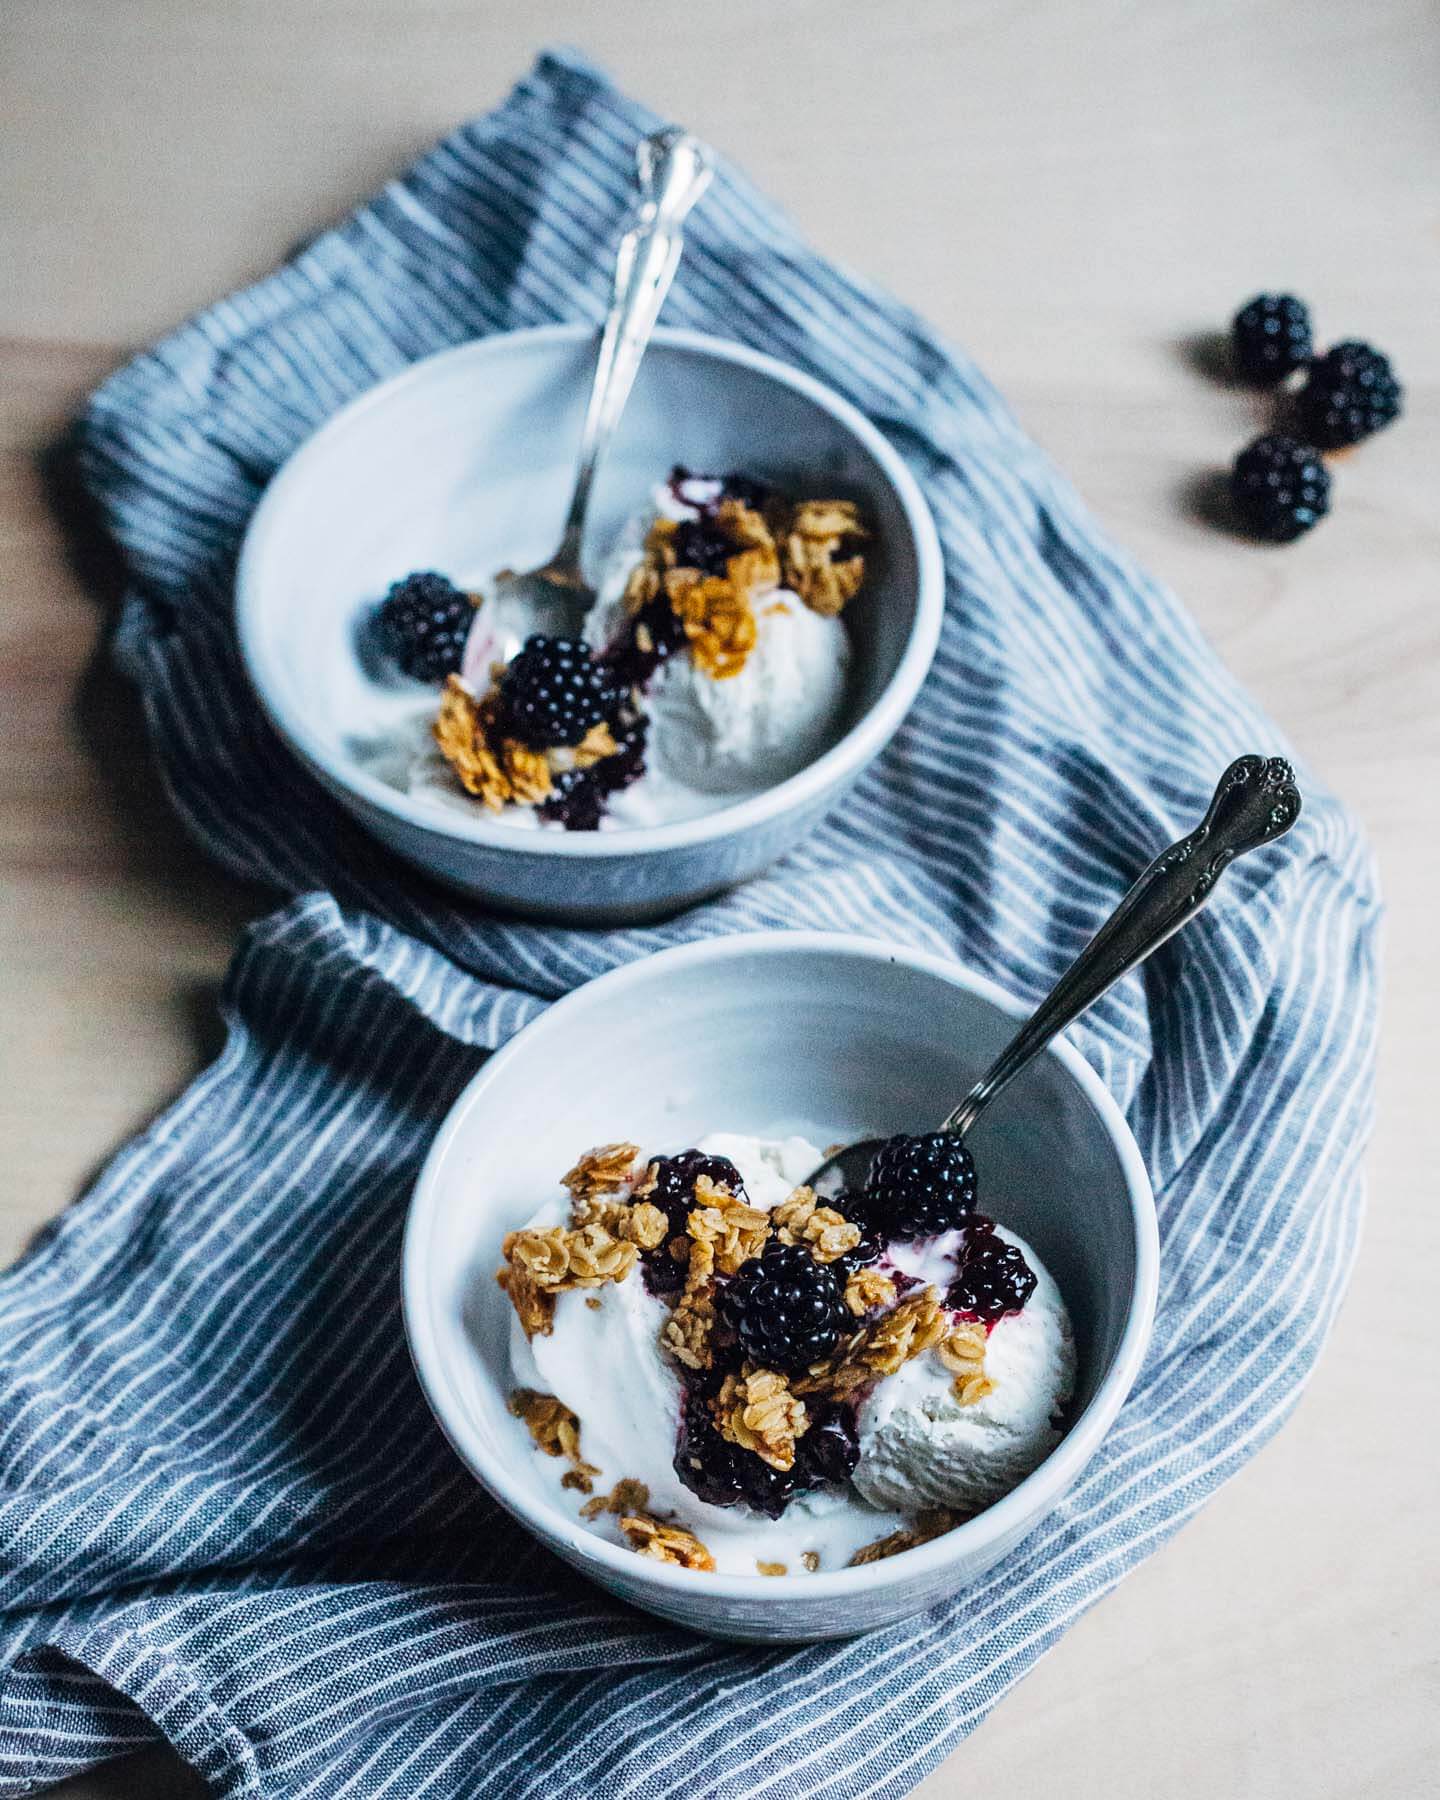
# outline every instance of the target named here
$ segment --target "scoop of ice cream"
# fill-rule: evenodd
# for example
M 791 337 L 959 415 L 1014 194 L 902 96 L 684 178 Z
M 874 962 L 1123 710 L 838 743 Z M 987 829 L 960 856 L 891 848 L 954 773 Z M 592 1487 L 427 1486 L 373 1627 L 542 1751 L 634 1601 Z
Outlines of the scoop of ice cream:
M 875 1506 L 914 1509 L 925 1504 L 977 1511 L 1008 1492 L 1043 1460 L 1061 1439 L 1053 1419 L 1074 1391 L 1075 1355 L 1070 1321 L 1058 1289 L 1032 1249 L 1015 1234 L 997 1225 L 997 1236 L 1020 1247 L 1036 1278 L 1036 1288 L 1022 1311 L 998 1319 L 988 1336 L 984 1370 L 994 1387 L 986 1397 L 965 1407 L 958 1402 L 952 1376 L 933 1353 L 916 1357 L 872 1389 L 859 1408 L 860 1460 L 852 1478 L 859 1492 Z
M 840 619 L 820 616 L 787 590 L 778 590 L 756 604 L 757 643 L 738 673 L 723 679 L 712 678 L 685 655 L 675 656 L 660 668 L 649 690 L 652 756 L 687 784 L 711 792 L 771 785 L 791 776 L 824 751 L 835 736 L 842 715 L 849 656 L 848 637 Z

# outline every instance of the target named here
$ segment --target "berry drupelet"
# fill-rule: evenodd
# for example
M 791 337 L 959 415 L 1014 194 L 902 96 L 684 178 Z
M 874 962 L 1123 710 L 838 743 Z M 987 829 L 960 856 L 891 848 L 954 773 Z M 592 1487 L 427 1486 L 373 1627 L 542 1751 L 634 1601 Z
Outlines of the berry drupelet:
M 998 1237 L 992 1220 L 975 1214 L 970 1221 L 956 1278 L 947 1292 L 945 1306 L 988 1325 L 1005 1314 L 1022 1310 L 1037 1286 L 1037 1279 L 1019 1247 Z
M 1232 341 L 1236 365 L 1243 378 L 1259 384 L 1275 384 L 1310 361 L 1312 354 L 1312 336 L 1309 312 L 1303 302 L 1290 295 L 1261 294 L 1247 303 L 1236 314 L 1232 324 Z
M 1274 434 L 1260 437 L 1237 455 L 1230 478 L 1230 489 L 1238 515 L 1248 530 L 1259 538 L 1276 543 L 1293 541 L 1311 528 L 1329 511 L 1330 477 L 1315 449 L 1289 437 Z
M 1401 412 L 1402 390 L 1386 356 L 1363 342 L 1347 341 L 1334 346 L 1312 364 L 1308 381 L 1298 397 L 1300 412 L 1312 441 L 1323 450 L 1355 444 L 1392 422 Z
M 508 729 L 524 744 L 535 750 L 578 745 L 592 728 L 603 721 L 616 706 L 619 698 L 611 674 L 595 660 L 584 641 L 533 634 L 505 671 L 499 687 Z
M 931 1237 L 962 1225 L 975 1206 L 976 1180 L 973 1158 L 954 1133 L 939 1132 L 916 1136 L 897 1135 L 887 1140 L 873 1158 L 865 1197 L 868 1214 L 882 1232 L 892 1238 Z
M 425 682 L 439 682 L 460 668 L 465 643 L 474 615 L 473 602 L 444 576 L 433 572 L 416 572 L 393 584 L 376 612 L 376 628 L 381 645 L 407 675 Z
M 844 1305 L 842 1285 L 830 1268 L 815 1261 L 807 1246 L 772 1243 L 761 1257 L 745 1265 L 720 1293 L 717 1309 L 721 1323 L 735 1334 L 744 1357 L 762 1367 L 782 1372 L 798 1371 L 829 1356 L 852 1321 Z

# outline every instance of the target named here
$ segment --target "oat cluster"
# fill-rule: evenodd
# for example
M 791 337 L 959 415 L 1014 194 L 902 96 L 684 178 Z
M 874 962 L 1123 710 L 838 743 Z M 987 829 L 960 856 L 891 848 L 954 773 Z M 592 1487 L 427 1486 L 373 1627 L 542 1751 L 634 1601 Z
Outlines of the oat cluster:
M 920 1511 L 912 1527 L 901 1529 L 859 1549 L 852 1557 L 850 1566 L 858 1566 L 882 1560 L 918 1546 L 946 1533 L 963 1520 L 960 1514 L 946 1509 L 933 1508 Z
M 838 1211 L 819 1203 L 813 1190 L 806 1186 L 800 1186 L 770 1214 L 774 1231 L 782 1243 L 807 1245 L 816 1261 L 830 1263 L 852 1250 L 860 1242 L 860 1227 L 844 1218 Z
M 727 1374 L 711 1408 L 722 1437 L 759 1457 L 773 1468 L 784 1472 L 794 1466 L 796 1442 L 810 1426 L 805 1402 L 792 1392 L 786 1376 L 771 1370 L 748 1368 L 740 1375 Z
M 978 1322 L 961 1321 L 954 1324 L 946 1337 L 937 1347 L 937 1354 L 941 1362 L 954 1377 L 953 1390 L 957 1402 L 963 1406 L 974 1405 L 994 1391 L 994 1381 L 985 1373 L 986 1331 Z
M 694 1570 L 713 1571 L 715 1566 L 714 1558 L 705 1545 L 692 1533 L 680 1526 L 665 1522 L 643 1513 L 621 1516 L 618 1521 L 619 1529 L 632 1549 L 656 1560 Z
M 589 1494 L 600 1470 L 583 1459 L 580 1450 L 580 1425 L 577 1416 L 556 1397 L 525 1389 L 516 1389 L 509 1395 L 508 1406 L 512 1414 L 524 1421 L 537 1448 L 548 1455 L 565 1458 L 571 1466 L 562 1479 L 562 1485 Z
M 864 1266 L 851 1272 L 847 1279 L 844 1291 L 844 1300 L 849 1311 L 858 1318 L 883 1307 L 890 1307 L 896 1302 L 897 1294 L 894 1282 L 880 1271 L 870 1266 Z
M 814 611 L 836 617 L 859 589 L 864 577 L 864 557 L 855 547 L 867 537 L 853 503 L 835 500 L 808 501 L 791 508 L 777 501 L 765 514 L 731 497 L 716 508 L 715 523 L 734 547 L 721 576 L 679 564 L 676 548 L 678 522 L 664 517 L 655 520 L 646 537 L 642 559 L 628 578 L 623 601 L 632 618 L 663 595 L 683 628 L 692 659 L 704 673 L 717 680 L 732 678 L 743 670 L 757 642 L 757 607 L 783 584 Z M 648 652 L 654 645 L 642 623 L 637 632 L 638 647 Z
M 950 1331 L 950 1322 L 942 1307 L 938 1291 L 931 1286 L 902 1300 L 861 1327 L 845 1341 L 831 1358 L 814 1365 L 794 1381 L 795 1390 L 803 1395 L 812 1395 L 843 1401 L 879 1377 L 896 1373 L 908 1360 L 938 1346 Z
M 506 1292 L 528 1336 L 550 1335 L 556 1296 L 565 1291 L 596 1288 L 629 1278 L 641 1251 L 662 1243 L 667 1227 L 664 1213 L 649 1203 L 625 1198 L 639 1150 L 632 1144 L 610 1144 L 588 1152 L 562 1180 L 572 1197 L 570 1225 L 544 1228 L 531 1227 L 509 1233 L 502 1244 L 503 1264 L 496 1279 Z
M 618 747 L 608 723 L 594 725 L 578 746 L 535 751 L 504 731 L 498 684 L 502 668 L 497 665 L 491 672 L 491 685 L 483 696 L 477 695 L 457 673 L 448 675 L 432 731 L 440 753 L 463 787 L 493 813 L 513 804 L 537 805 L 551 794 L 556 777 L 573 769 L 585 769 L 615 753 Z

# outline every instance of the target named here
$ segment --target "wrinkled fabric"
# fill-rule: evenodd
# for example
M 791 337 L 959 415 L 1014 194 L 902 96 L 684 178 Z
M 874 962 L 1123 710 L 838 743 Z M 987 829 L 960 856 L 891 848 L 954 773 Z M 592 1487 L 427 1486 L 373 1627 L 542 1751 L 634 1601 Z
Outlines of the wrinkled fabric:
M 823 259 L 728 165 L 696 211 L 666 321 L 739 339 L 827 380 L 886 432 L 924 487 L 944 544 L 947 612 L 937 662 L 911 717 L 838 814 L 760 880 L 655 927 L 596 932 L 501 921 L 429 886 L 372 845 L 273 738 L 243 681 L 232 624 L 232 572 L 246 520 L 273 470 L 337 407 L 418 357 L 491 331 L 603 315 L 609 253 L 631 200 L 634 140 L 658 122 L 576 57 L 546 56 L 493 115 L 467 125 L 274 276 L 213 308 L 108 381 L 81 421 L 81 465 L 129 573 L 116 654 L 139 690 L 163 780 L 187 826 L 228 868 L 276 887 L 288 902 L 247 934 L 224 988 L 224 1053 L 0 1282 L 0 1795 L 15 1796 L 163 1737 L 225 1797 L 335 1797 L 901 1796 L 952 1749 L 1085 1608 L 1156 1548 L 1261 1446 L 1294 1405 L 1333 1320 L 1357 1244 L 1374 1053 L 1378 898 L 1369 856 L 1350 818 L 1303 770 L 1306 811 L 1291 837 L 1237 866 L 1203 919 L 1096 1007 L 1071 1035 L 1125 1109 L 1156 1185 L 1163 1249 L 1156 1337 L 1135 1389 L 1099 1454 L 1057 1509 L 974 1589 L 912 1621 L 853 1642 L 777 1651 L 711 1643 L 622 1607 L 552 1560 L 486 1498 L 442 1441 L 412 1376 L 398 1307 L 398 1247 L 408 1192 L 439 1119 L 487 1054 L 575 984 L 666 944 L 763 927 L 833 927 L 949 954 L 1034 1002 L 1157 849 L 1194 823 L 1235 753 L 1286 753 L 1277 731 L 1219 664 L 1177 602 L 1112 545 L 970 362 L 895 301 Z

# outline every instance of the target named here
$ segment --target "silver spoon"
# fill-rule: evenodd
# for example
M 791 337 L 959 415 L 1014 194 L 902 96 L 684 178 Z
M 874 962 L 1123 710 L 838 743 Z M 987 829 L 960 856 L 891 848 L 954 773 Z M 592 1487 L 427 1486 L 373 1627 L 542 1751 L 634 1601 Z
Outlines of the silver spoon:
M 612 302 L 601 332 L 591 395 L 583 427 L 575 486 L 559 547 L 548 561 L 525 574 L 504 570 L 495 578 L 495 597 L 518 601 L 537 610 L 537 629 L 569 636 L 577 632 L 596 596 L 582 574 L 581 557 L 586 517 L 596 472 L 618 426 L 665 297 L 669 292 L 682 252 L 681 225 L 712 179 L 714 159 L 706 146 L 685 131 L 672 126 L 643 139 L 637 147 L 640 200 L 634 223 L 621 239 L 617 252 Z M 520 646 L 506 646 L 507 656 Z
M 964 1137 L 986 1106 L 1069 1024 L 1203 909 L 1224 869 L 1238 856 L 1281 837 L 1298 819 L 1302 802 L 1290 765 L 1283 759 L 1246 755 L 1231 764 L 1222 777 L 1202 823 L 1152 862 L 1048 995 L 939 1129 Z M 884 1139 L 864 1140 L 832 1153 L 806 1180 L 809 1186 L 855 1190 L 864 1187 L 874 1155 Z

